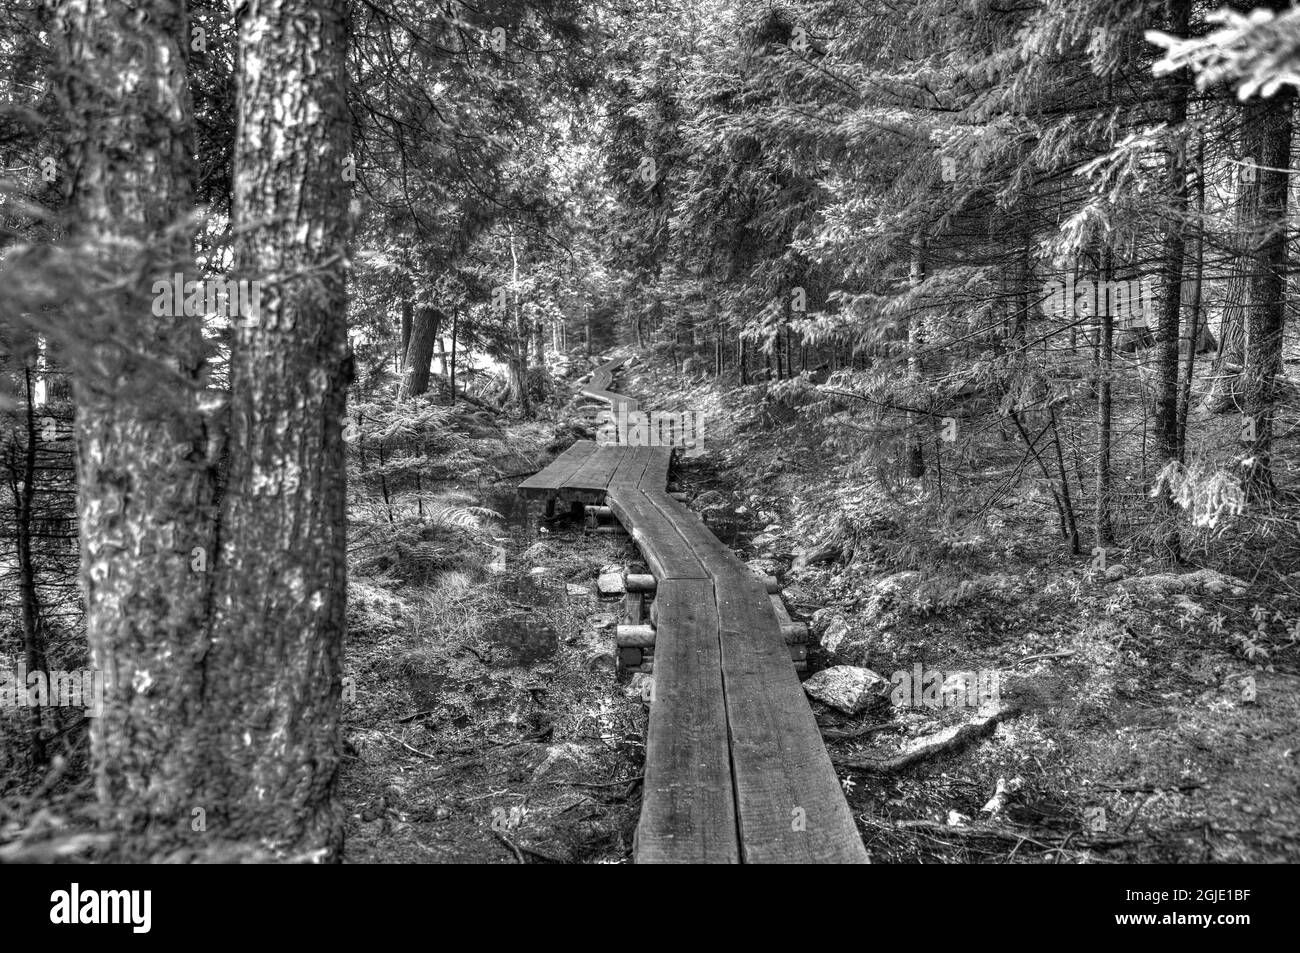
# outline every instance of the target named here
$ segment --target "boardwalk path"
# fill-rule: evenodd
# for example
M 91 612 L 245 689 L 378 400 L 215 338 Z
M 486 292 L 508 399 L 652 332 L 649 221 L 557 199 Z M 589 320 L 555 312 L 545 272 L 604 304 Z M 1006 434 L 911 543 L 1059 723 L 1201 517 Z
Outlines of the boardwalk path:
M 764 583 L 687 508 L 666 494 L 671 449 L 662 447 L 599 446 L 582 440 L 518 488 L 527 497 L 605 503 L 633 537 L 656 578 L 654 672 L 655 692 L 650 712 L 643 803 L 634 852 L 636 862 L 782 863 L 787 862 L 851 863 L 868 859 L 793 666 Z M 585 394 L 608 401 L 614 408 L 637 409 L 636 401 L 609 390 L 618 360 L 598 367 Z

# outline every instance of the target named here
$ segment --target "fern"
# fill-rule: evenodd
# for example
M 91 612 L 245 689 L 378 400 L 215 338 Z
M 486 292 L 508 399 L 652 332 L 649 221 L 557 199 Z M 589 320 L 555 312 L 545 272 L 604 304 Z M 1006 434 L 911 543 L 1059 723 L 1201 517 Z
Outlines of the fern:
M 482 519 L 504 519 L 501 515 L 495 511 L 485 507 L 450 504 L 433 504 L 426 509 L 426 518 L 428 522 L 437 525 L 471 529 L 482 529 Z

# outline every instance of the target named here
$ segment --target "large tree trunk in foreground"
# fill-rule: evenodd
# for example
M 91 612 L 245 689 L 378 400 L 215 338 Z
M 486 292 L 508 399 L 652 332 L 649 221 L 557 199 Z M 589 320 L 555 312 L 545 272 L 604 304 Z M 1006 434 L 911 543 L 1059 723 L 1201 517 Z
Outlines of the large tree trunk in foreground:
M 335 853 L 342 844 L 342 817 L 332 798 L 340 757 L 341 660 L 345 621 L 345 478 L 342 421 L 351 369 L 346 332 L 346 255 L 349 197 L 342 173 L 350 142 L 345 84 L 346 13 L 344 0 L 261 0 L 241 8 L 237 19 L 241 47 L 234 203 L 237 266 L 245 276 L 272 280 L 256 325 L 240 328 L 232 356 L 231 465 L 223 512 L 214 628 L 202 698 L 210 729 L 204 753 L 209 780 L 208 827 L 242 840 L 261 838 L 278 849 Z
M 154 315 L 152 281 L 189 270 L 188 229 L 167 230 L 192 211 L 192 117 L 186 76 L 188 23 L 183 0 L 143 0 L 131 7 L 115 0 L 65 0 L 56 11 L 55 43 L 68 136 L 71 238 L 89 260 L 78 271 L 117 284 L 110 288 L 78 287 L 65 341 L 67 361 L 75 367 L 76 433 L 85 620 L 93 667 L 105 673 L 106 709 L 91 725 L 93 771 L 106 825 L 125 831 L 189 826 L 188 796 L 198 747 L 194 739 L 206 641 L 206 573 L 191 571 L 192 549 L 212 552 L 212 485 L 207 456 L 208 430 L 199 406 L 203 347 L 199 321 L 179 315 Z

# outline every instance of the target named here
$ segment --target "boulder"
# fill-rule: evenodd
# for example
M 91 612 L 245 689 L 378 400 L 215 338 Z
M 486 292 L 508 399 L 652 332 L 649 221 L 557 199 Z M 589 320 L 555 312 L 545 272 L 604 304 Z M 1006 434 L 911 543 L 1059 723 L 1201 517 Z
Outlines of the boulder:
M 804 689 L 809 696 L 849 715 L 856 715 L 871 708 L 888 703 L 892 683 L 871 670 L 857 666 L 841 665 L 819 671 L 803 683 Z

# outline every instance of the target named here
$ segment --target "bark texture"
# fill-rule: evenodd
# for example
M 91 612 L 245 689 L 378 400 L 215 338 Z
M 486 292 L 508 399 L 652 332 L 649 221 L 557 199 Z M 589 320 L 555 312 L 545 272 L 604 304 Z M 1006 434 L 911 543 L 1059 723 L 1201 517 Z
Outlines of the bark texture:
M 341 659 L 345 622 L 345 477 L 342 420 L 351 369 L 346 332 L 346 259 L 349 193 L 343 174 L 350 141 L 345 84 L 346 12 L 344 0 L 258 0 L 237 11 L 241 59 L 235 163 L 236 266 L 244 277 L 265 280 L 259 322 L 239 329 L 232 355 L 231 462 L 225 498 L 212 638 L 201 697 L 209 723 L 205 752 L 210 818 L 241 839 L 258 838 L 287 850 L 338 852 L 343 820 L 331 798 L 340 760 Z
M 192 209 L 191 114 L 186 71 L 188 19 L 182 0 L 65 0 L 56 8 L 54 42 L 69 140 L 65 186 L 69 191 L 71 245 L 103 288 L 82 288 L 68 314 L 78 327 L 65 356 L 74 364 L 82 579 L 92 665 L 106 675 L 106 711 L 91 726 L 95 786 L 108 824 L 126 831 L 189 820 L 182 806 L 197 755 L 197 703 L 205 644 L 206 575 L 190 570 L 193 548 L 211 552 L 212 481 L 207 462 L 209 436 L 202 401 L 203 345 L 198 322 L 180 315 L 154 315 L 152 280 L 188 270 L 188 230 L 176 226 Z
M 1242 476 L 1249 494 L 1255 498 L 1270 496 L 1274 489 L 1271 467 L 1273 415 L 1277 376 L 1281 367 L 1281 351 L 1286 305 L 1288 171 L 1291 151 L 1293 92 L 1284 90 L 1270 98 L 1250 100 L 1243 108 L 1243 127 L 1247 145 L 1259 163 L 1251 206 L 1257 215 L 1250 232 L 1245 359 L 1241 383 L 1243 416 L 1252 425 L 1244 429 Z
M 430 367 L 443 316 L 436 308 L 425 307 L 417 310 L 414 318 L 411 337 L 405 353 L 403 379 L 399 395 L 399 399 L 407 399 L 427 393 L 430 377 Z

